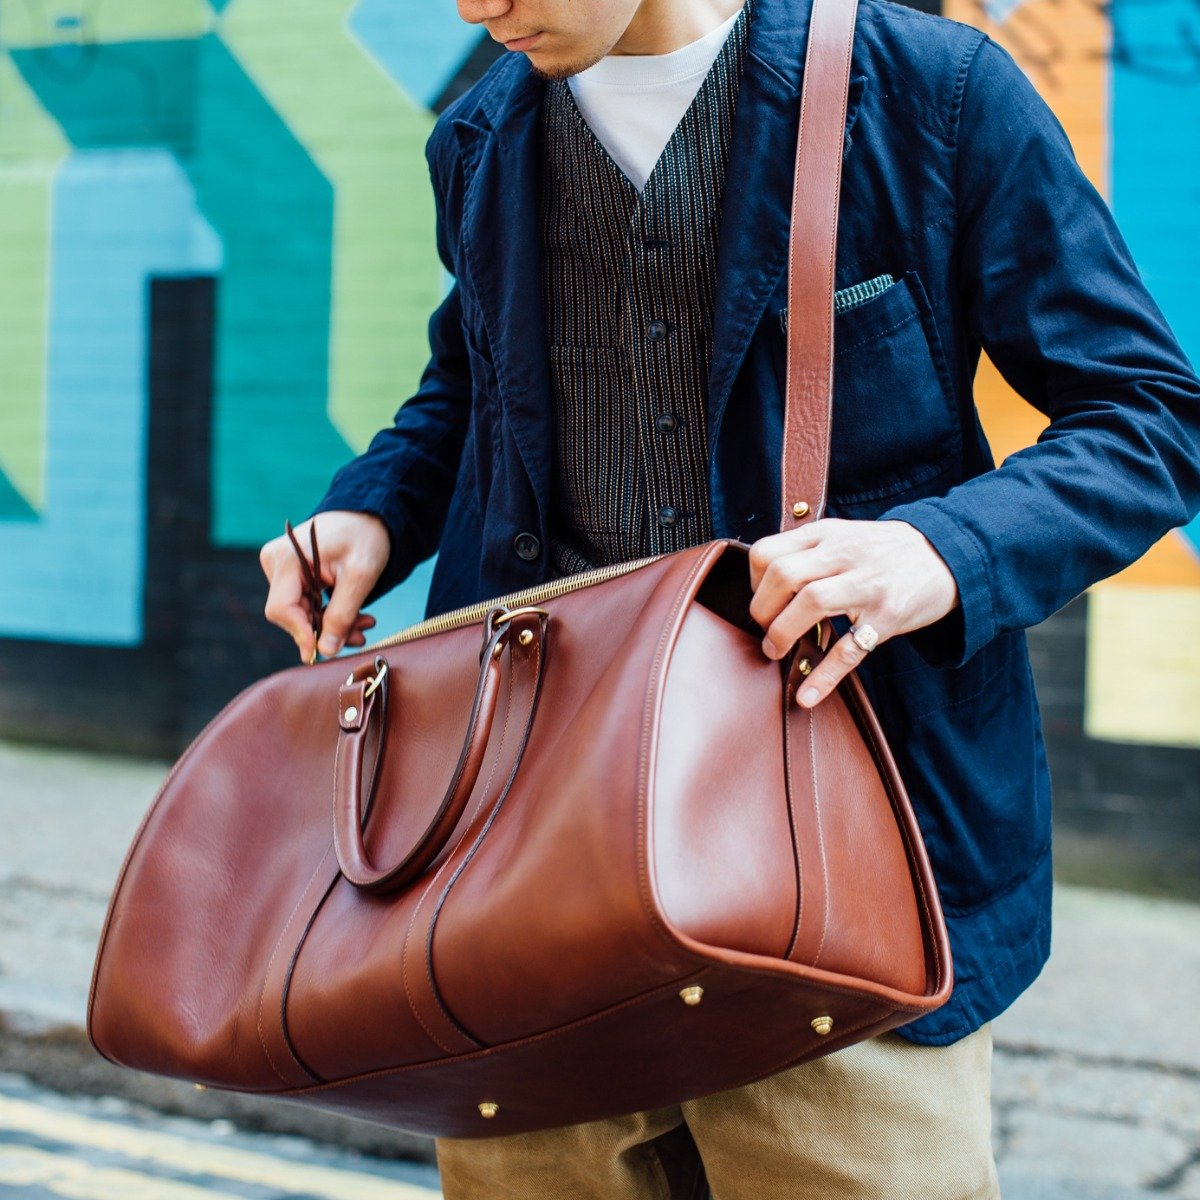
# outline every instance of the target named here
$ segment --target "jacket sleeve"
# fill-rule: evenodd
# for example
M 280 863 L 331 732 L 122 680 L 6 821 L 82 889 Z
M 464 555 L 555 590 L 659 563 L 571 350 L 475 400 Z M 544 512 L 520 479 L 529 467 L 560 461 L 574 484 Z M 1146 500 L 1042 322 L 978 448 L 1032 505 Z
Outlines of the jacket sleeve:
M 335 510 L 371 513 L 381 518 L 388 530 L 391 546 L 389 561 L 381 577 L 364 601 L 364 608 L 402 582 L 419 563 L 436 553 L 449 507 L 467 430 L 472 388 L 468 355 L 463 335 L 459 286 L 457 281 L 429 319 L 428 332 L 431 354 L 415 393 L 396 412 L 392 425 L 376 433 L 365 451 L 338 470 L 324 496 L 309 515 Z M 431 136 L 425 147 L 436 199 L 438 253 L 444 266 L 453 275 L 455 271 L 446 223 L 444 191 L 439 184 L 435 138 Z
M 1106 203 L 1079 168 L 1064 129 L 1006 50 L 989 38 L 982 39 L 966 74 L 957 135 L 957 285 L 968 330 L 1016 392 L 1051 419 L 1034 443 L 940 496 L 899 504 L 878 517 L 905 520 L 921 530 L 946 561 L 958 583 L 961 604 L 938 621 L 908 635 L 920 655 L 933 666 L 958 667 L 998 634 L 1035 625 L 1091 586 L 1135 561 L 1171 529 L 1186 524 L 1200 511 L 1200 381 L 1139 274 Z

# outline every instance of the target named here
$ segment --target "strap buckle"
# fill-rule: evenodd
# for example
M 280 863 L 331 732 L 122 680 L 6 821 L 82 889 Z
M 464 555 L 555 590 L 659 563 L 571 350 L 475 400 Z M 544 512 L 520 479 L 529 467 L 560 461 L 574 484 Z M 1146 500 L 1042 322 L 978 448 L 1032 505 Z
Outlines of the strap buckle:
M 535 614 L 548 617 L 550 615 L 548 611 L 542 608 L 533 606 L 524 606 L 513 609 L 501 608 L 492 613 L 491 627 L 493 631 L 497 629 L 503 624 L 507 623 L 520 616 Z
M 382 683 L 389 670 L 388 662 L 377 656 L 376 663 L 378 669 L 376 674 L 368 681 L 363 694 L 363 698 L 369 697 Z M 352 685 L 355 680 L 355 673 L 351 672 L 346 681 L 346 686 Z

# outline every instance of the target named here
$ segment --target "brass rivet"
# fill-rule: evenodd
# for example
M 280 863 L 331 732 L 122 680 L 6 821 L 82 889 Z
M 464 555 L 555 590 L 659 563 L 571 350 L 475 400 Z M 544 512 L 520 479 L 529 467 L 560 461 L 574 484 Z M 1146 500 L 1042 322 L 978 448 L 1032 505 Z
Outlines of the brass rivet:
M 826 1036 L 831 1032 L 834 1024 L 833 1019 L 829 1016 L 825 1015 L 814 1018 L 811 1022 L 811 1026 L 816 1033 L 821 1036 Z
M 503 645 L 498 642 L 493 646 L 492 657 L 498 659 L 501 655 L 503 651 Z
M 524 630 L 520 632 L 518 640 L 522 646 L 528 646 L 533 640 L 534 636 L 531 630 Z
M 345 710 L 345 719 L 348 721 L 352 721 L 356 719 L 358 715 L 358 711 L 356 707 L 352 705 Z
M 198 1092 L 204 1092 L 208 1090 L 207 1085 L 200 1083 L 194 1083 L 194 1090 Z
M 804 517 L 810 510 L 810 505 L 805 501 L 798 501 L 793 504 L 792 509 L 794 517 L 799 518 Z
M 499 1105 L 494 1102 L 483 1102 L 478 1105 L 479 1113 L 486 1119 L 492 1119 L 499 1113 Z
M 699 1004 L 703 997 L 704 991 L 703 987 L 695 985 L 683 988 L 679 994 L 684 1003 L 689 1006 L 695 1006 Z
M 798 664 L 798 670 L 803 676 L 807 676 L 812 672 L 813 668 L 810 660 L 806 658 L 802 658 Z

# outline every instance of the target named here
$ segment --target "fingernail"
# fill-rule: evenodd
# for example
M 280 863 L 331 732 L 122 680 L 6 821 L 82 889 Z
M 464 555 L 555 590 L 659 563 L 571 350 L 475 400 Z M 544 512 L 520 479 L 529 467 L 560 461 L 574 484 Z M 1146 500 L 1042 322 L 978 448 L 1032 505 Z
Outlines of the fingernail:
M 819 692 L 816 688 L 808 687 L 801 692 L 798 697 L 799 702 L 806 707 L 810 707 L 815 704 L 819 697 Z
M 331 657 L 337 654 L 340 648 L 340 643 L 336 638 L 327 636 L 320 639 L 319 646 L 320 653 L 326 657 Z

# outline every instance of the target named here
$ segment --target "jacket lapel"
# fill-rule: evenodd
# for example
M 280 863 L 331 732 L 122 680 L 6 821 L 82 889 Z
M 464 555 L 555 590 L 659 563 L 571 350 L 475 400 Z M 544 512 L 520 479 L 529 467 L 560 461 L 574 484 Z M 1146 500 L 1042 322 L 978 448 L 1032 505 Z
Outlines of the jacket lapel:
M 550 378 L 542 290 L 538 205 L 541 165 L 540 118 L 544 82 L 533 74 L 524 55 L 513 53 L 507 76 L 499 79 L 482 100 L 483 124 L 454 120 L 465 172 L 461 249 L 487 334 L 503 408 L 544 519 L 548 500 L 551 435 Z
M 718 255 L 712 359 L 708 399 L 708 421 L 711 462 L 732 386 L 768 300 L 786 271 L 793 175 L 804 57 L 812 0 L 753 0 L 745 67 L 738 94 L 727 173 L 723 190 L 721 235 Z M 854 122 L 863 82 L 860 78 L 850 87 L 847 128 Z M 724 525 L 724 514 L 714 510 L 714 519 Z M 714 504 L 721 490 L 713 487 Z

